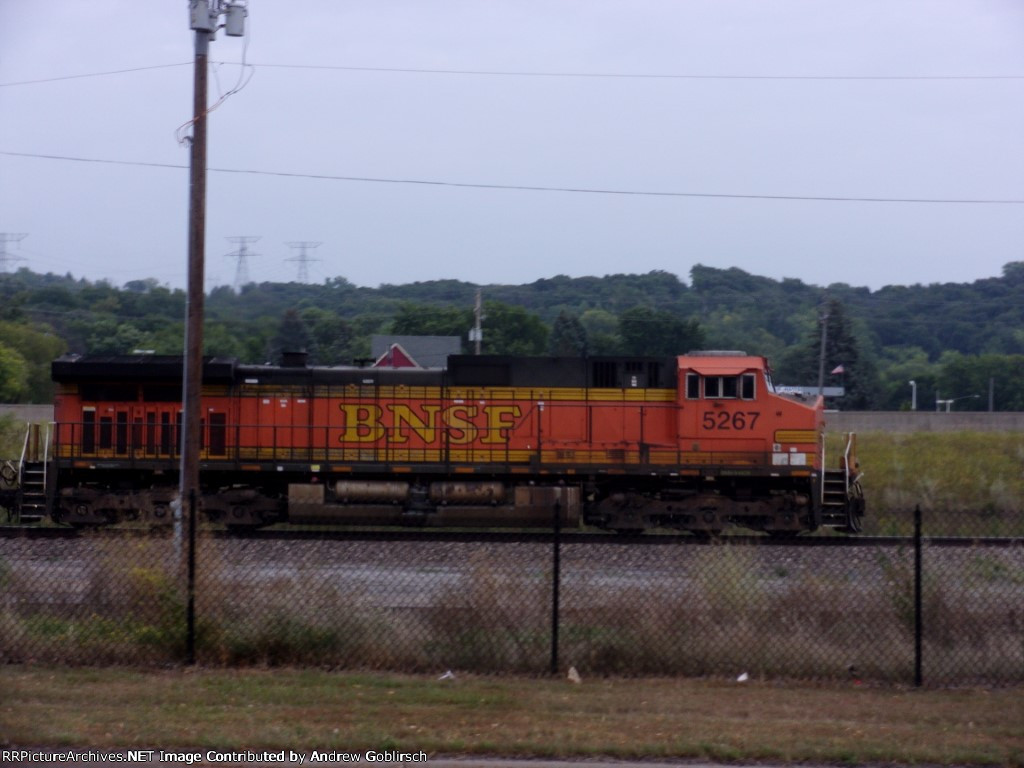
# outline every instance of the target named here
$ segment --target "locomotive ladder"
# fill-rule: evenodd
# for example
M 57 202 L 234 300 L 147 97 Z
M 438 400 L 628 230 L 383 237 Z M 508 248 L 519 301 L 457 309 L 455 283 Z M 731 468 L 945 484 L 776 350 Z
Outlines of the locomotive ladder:
M 852 480 L 847 468 L 852 460 L 851 455 L 854 449 L 855 439 L 852 433 L 848 437 L 843 459 L 843 467 L 838 469 L 825 469 L 823 473 L 822 494 L 821 523 L 826 526 L 840 528 L 852 533 L 860 532 L 861 528 L 860 516 L 862 512 L 859 500 L 854 492 L 859 475 Z
M 50 431 L 48 424 L 44 433 L 40 435 L 39 425 L 32 424 L 27 430 L 19 467 L 19 491 L 17 523 L 30 523 L 39 522 L 47 514 L 47 474 Z M 42 445 L 40 451 L 40 436 Z
M 837 469 L 829 469 L 824 471 L 822 499 L 822 524 L 829 526 L 844 527 L 847 523 L 847 510 L 848 496 L 846 471 Z

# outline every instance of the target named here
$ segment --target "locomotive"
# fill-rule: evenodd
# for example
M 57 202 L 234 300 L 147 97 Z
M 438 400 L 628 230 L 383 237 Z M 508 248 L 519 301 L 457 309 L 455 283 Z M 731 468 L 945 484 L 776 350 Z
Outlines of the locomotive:
M 591 526 L 630 534 L 661 527 L 712 536 L 732 525 L 783 537 L 825 526 L 858 532 L 865 509 L 854 435 L 848 435 L 834 458 L 825 455 L 823 398 L 802 398 L 776 391 L 766 358 L 737 351 L 698 351 L 670 358 L 449 356 L 445 368 L 309 366 L 303 354 L 287 354 L 281 365 L 250 365 L 224 358 L 205 358 L 202 374 L 199 507 L 207 520 L 237 528 L 285 524 L 392 526 Z M 55 522 L 79 526 L 109 525 L 125 521 L 170 522 L 177 493 L 182 419 L 182 358 L 137 354 L 105 357 L 64 356 L 51 365 L 57 388 L 53 434 L 43 458 L 21 464 L 21 519 L 47 515 Z

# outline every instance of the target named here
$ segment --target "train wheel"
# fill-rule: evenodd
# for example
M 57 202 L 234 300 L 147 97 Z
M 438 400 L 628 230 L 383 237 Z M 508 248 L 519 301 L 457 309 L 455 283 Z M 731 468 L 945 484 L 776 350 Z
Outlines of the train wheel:
M 848 533 L 856 534 L 862 532 L 863 528 L 863 501 L 858 499 L 853 499 L 848 503 L 846 524 L 843 530 Z
M 855 482 L 851 487 L 852 495 L 848 500 L 846 506 L 846 525 L 844 530 L 849 533 L 860 533 L 863 529 L 863 517 L 865 509 L 865 502 L 860 484 Z

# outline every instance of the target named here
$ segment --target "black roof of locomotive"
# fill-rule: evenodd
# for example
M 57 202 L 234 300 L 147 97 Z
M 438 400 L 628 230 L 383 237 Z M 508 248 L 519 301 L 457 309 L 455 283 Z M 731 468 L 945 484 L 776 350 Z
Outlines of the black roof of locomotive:
M 179 380 L 183 377 L 183 357 L 176 355 L 154 355 L 150 354 L 83 356 L 73 354 L 63 356 L 51 363 L 51 379 L 56 382 L 99 381 L 156 381 Z M 234 380 L 236 364 L 235 359 L 206 357 L 203 360 L 203 381 L 207 383 L 229 383 Z
M 259 365 L 238 365 L 236 369 L 236 381 L 243 382 L 251 380 L 261 383 L 288 384 L 340 385 L 355 384 L 423 386 L 438 386 L 443 384 L 444 369 L 352 367 L 348 366 L 332 367 L 314 366 L 310 367 Z
M 247 365 L 228 358 L 204 358 L 203 382 L 224 384 L 241 383 L 341 385 L 352 384 L 424 386 L 605 387 L 649 387 L 676 388 L 675 358 L 610 356 L 600 357 L 532 357 L 451 355 L 446 369 L 367 367 L 329 367 L 297 365 Z M 136 354 L 117 356 L 64 356 L 52 363 L 52 379 L 57 382 L 106 381 L 122 382 L 143 381 L 180 381 L 183 373 L 181 356 Z
M 531 357 L 458 355 L 449 357 L 447 383 L 454 386 L 504 386 L 527 387 L 534 386 L 557 387 L 643 387 L 676 388 L 676 358 L 615 356 L 587 357 Z M 637 377 L 637 383 L 630 382 L 633 377 Z

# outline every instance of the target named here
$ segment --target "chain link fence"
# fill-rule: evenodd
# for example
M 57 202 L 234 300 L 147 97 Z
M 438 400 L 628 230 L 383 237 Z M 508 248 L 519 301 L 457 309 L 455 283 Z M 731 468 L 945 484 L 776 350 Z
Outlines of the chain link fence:
M 411 532 L 400 537 L 305 532 L 303 538 L 232 537 L 199 529 L 189 578 L 189 538 L 172 533 L 86 534 L 71 538 L 0 538 L 0 661 L 148 665 L 196 662 L 206 665 L 295 665 L 440 673 L 450 670 L 492 674 L 564 674 L 572 666 L 582 675 L 716 675 L 831 680 L 851 678 L 894 684 L 1019 684 L 1024 682 L 1024 548 L 1018 539 L 942 542 L 931 534 L 949 524 L 948 517 L 923 513 L 923 539 L 880 542 L 836 537 L 814 545 L 743 538 L 699 542 L 684 536 L 562 538 L 558 531 L 506 542 Z M 962 536 L 970 518 L 952 523 Z

